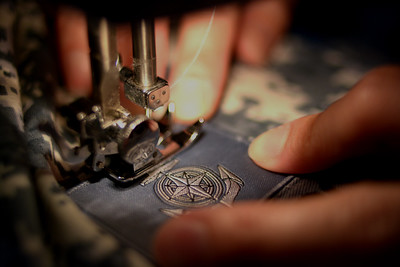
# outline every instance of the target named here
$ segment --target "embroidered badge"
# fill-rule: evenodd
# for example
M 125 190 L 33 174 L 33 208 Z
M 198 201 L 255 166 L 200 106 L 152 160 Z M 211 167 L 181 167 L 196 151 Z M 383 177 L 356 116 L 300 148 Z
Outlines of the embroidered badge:
M 181 168 L 164 173 L 162 177 L 155 183 L 154 188 L 156 193 L 161 200 L 166 203 L 178 209 L 162 209 L 161 211 L 170 216 L 174 216 L 182 213 L 183 209 L 196 208 L 220 204 L 228 206 L 233 203 L 241 188 L 244 184 L 240 178 L 222 166 L 218 166 L 219 175 L 207 168 L 203 167 L 187 167 Z

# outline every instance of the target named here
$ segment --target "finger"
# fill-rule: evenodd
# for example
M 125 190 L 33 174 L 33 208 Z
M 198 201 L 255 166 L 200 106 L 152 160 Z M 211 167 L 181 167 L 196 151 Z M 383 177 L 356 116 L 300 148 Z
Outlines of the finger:
M 236 5 L 230 5 L 229 6 L 217 7 L 208 33 L 208 27 L 213 14 L 212 10 L 207 10 L 195 13 L 188 14 L 183 17 L 176 48 L 177 54 L 176 61 L 172 63 L 170 83 L 171 81 L 171 99 L 176 103 L 176 117 L 178 121 L 187 123 L 195 121 L 200 117 L 209 118 L 213 115 L 218 106 L 226 80 L 232 52 L 235 35 L 235 28 L 238 16 L 238 10 Z M 196 52 L 201 48 L 197 60 L 193 61 L 196 57 Z M 207 39 L 203 42 L 206 35 Z
M 88 96 L 91 91 L 91 71 L 89 53 L 90 49 L 89 48 L 87 32 L 87 22 L 84 13 L 79 10 L 68 7 L 63 7 L 58 10 L 58 14 L 56 18 L 57 42 L 62 74 L 66 88 L 70 90 L 73 94 L 81 96 Z
M 345 96 L 333 104 L 321 113 L 304 117 L 266 132 L 262 134 L 253 141 L 249 148 L 249 156 L 260 166 L 273 171 L 289 173 L 302 173 L 323 170 L 343 160 L 368 153 L 384 150 L 397 149 L 400 145 L 399 139 L 400 133 L 400 66 L 384 66 L 371 71 Z
M 236 50 L 237 58 L 249 64 L 260 65 L 266 61 L 276 43 L 278 42 L 286 31 L 290 23 L 291 15 L 292 1 L 286 0 L 258 0 L 249 2 L 244 8 L 242 21 Z
M 156 60 L 157 75 L 160 77 L 165 78 L 169 56 L 169 18 L 156 18 L 155 21 L 155 28 L 156 50 Z M 122 24 L 117 26 L 117 48 L 119 52 L 122 59 L 122 64 L 127 67 L 132 68 L 133 61 L 132 37 L 130 24 Z M 121 98 L 121 105 L 127 109 L 133 114 L 144 113 L 143 109 L 134 104 L 129 100 L 125 96 L 124 92 L 122 87 L 120 92 Z
M 219 266 L 223 264 L 261 264 L 273 263 L 283 265 L 288 264 L 336 266 L 341 263 L 370 263 L 374 260 L 390 262 L 389 256 L 394 256 L 400 243 L 400 230 L 398 226 L 400 222 L 400 182 L 395 182 L 386 183 L 367 183 L 355 184 L 321 196 L 314 196 L 298 200 L 270 202 L 255 202 L 238 204 L 232 208 L 221 208 L 197 211 L 167 222 L 158 233 L 155 240 L 155 254 L 159 264 L 167 266 Z
M 166 74 L 167 66 L 169 59 L 169 19 L 167 18 L 159 18 L 155 20 L 156 49 L 157 61 L 157 72 L 158 76 L 165 78 L 166 78 Z
M 133 61 L 132 40 L 131 27 L 129 23 L 125 23 L 121 24 L 118 24 L 116 28 L 117 49 L 119 54 L 122 65 L 126 67 L 132 67 Z

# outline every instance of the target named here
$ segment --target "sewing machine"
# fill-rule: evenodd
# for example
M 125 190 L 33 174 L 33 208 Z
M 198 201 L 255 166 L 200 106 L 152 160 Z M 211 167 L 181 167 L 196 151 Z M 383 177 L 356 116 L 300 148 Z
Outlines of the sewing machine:
M 198 138 L 204 120 L 200 117 L 198 122 L 179 132 L 173 132 L 172 127 L 172 115 L 174 108 L 174 103 L 169 102 L 170 90 L 167 80 L 157 76 L 154 25 L 154 16 L 180 12 L 224 2 L 224 0 L 214 1 L 199 1 L 191 2 L 178 0 L 170 2 L 157 1 L 147 2 L 136 8 L 134 13 L 124 12 L 130 8 L 118 9 L 118 13 L 113 12 L 112 8 L 120 5 L 112 5 L 111 10 L 103 10 L 104 4 L 94 11 L 86 1 L 67 1 L 86 11 L 88 23 L 88 32 L 92 73 L 93 93 L 90 99 L 80 99 L 61 109 L 61 113 L 68 126 L 64 131 L 73 131 L 77 141 L 75 145 L 63 146 L 64 151 L 73 146 L 73 153 L 67 152 L 63 155 L 70 155 L 64 161 L 73 163 L 73 169 L 78 169 L 82 180 L 86 179 L 82 173 L 102 173 L 120 183 L 125 183 L 151 176 L 152 172 L 168 162 L 169 158 L 179 151 L 187 147 Z M 133 68 L 122 67 L 117 49 L 115 26 L 115 21 L 131 20 L 133 63 Z M 143 114 L 132 114 L 120 105 L 119 89 L 122 82 L 124 89 L 125 97 L 144 110 Z M 163 118 L 156 121 L 152 116 L 153 110 L 164 109 Z M 67 181 L 69 175 L 61 170 L 60 182 Z M 153 6 L 159 7 L 154 10 Z

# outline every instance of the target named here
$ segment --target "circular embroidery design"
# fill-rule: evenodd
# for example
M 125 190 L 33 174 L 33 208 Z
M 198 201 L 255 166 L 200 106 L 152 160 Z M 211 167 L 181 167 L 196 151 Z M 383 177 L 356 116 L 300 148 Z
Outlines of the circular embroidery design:
M 157 194 L 165 203 L 182 208 L 187 208 L 202 207 L 217 203 L 221 197 L 225 195 L 226 187 L 221 178 L 212 171 L 208 169 L 200 167 L 192 167 L 188 168 L 180 168 L 167 173 L 155 183 L 155 190 Z

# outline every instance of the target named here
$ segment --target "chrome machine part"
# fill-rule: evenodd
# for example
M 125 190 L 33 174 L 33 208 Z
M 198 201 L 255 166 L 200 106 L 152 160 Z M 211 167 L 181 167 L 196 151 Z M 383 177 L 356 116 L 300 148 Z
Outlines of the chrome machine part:
M 174 161 L 170 158 L 177 153 L 188 147 L 199 138 L 204 121 L 205 120 L 201 119 L 195 123 L 184 130 L 180 132 L 172 134 L 160 144 L 160 141 L 157 147 L 159 152 L 161 153 L 161 157 L 159 156 L 154 156 L 154 161 L 152 161 L 152 164 L 148 164 L 143 168 L 139 170 L 132 176 L 119 177 L 115 175 L 111 175 L 111 178 L 120 183 L 129 183 L 136 180 L 142 180 L 141 184 L 145 184 L 149 183 L 156 178 L 155 173 L 159 173 L 156 171 L 163 168 L 163 166 L 174 165 Z M 161 138 L 158 140 L 162 140 Z
M 60 110 L 65 122 L 63 131 L 75 132 L 74 144 L 63 140 L 62 135 L 54 129 L 47 127 L 47 132 L 53 136 L 59 150 L 64 157 L 63 162 L 52 162 L 55 168 L 70 163 L 69 170 L 77 170 L 80 175 L 79 181 L 88 179 L 96 173 L 107 176 L 120 183 L 126 183 L 142 178 L 148 180 L 152 173 L 167 163 L 174 154 L 185 148 L 198 138 L 203 122 L 202 120 L 181 132 L 173 133 L 171 125 L 172 121 L 171 115 L 173 104 L 170 103 L 164 117 L 158 121 L 152 120 L 149 115 L 131 114 L 120 105 L 119 90 L 121 82 L 124 84 L 126 96 L 149 111 L 156 109 L 169 103 L 169 87 L 167 81 L 156 76 L 156 63 L 154 31 L 154 21 L 147 19 L 140 20 L 132 23 L 134 62 L 133 70 L 121 66 L 116 47 L 116 37 L 114 25 L 103 18 L 89 17 L 88 22 L 89 42 L 91 49 L 90 57 L 92 66 L 93 94 L 92 99 L 80 99 Z M 63 174 L 62 181 L 66 181 L 68 176 L 77 176 L 69 171 L 57 170 Z M 68 152 L 72 147 L 74 152 Z
M 119 72 L 121 68 L 120 64 L 119 55 L 117 51 L 116 32 L 115 25 L 109 22 L 105 18 L 93 17 L 88 17 L 88 35 L 90 50 L 90 56 L 92 72 L 92 82 L 93 92 L 92 99 L 96 105 L 100 105 L 105 119 L 113 120 L 118 115 L 114 112 L 120 112 L 127 113 L 120 104 L 120 98 L 119 89 L 120 83 L 119 76 Z
M 132 31 L 133 55 L 133 73 L 125 72 L 124 76 L 125 90 L 125 96 L 130 100 L 146 109 L 155 110 L 168 103 L 170 95 L 170 89 L 167 81 L 157 76 L 156 61 L 155 36 L 154 31 L 154 19 L 148 18 L 137 20 L 131 23 Z
M 134 64 L 134 79 L 137 85 L 144 88 L 148 88 L 153 87 L 156 82 L 157 76 L 156 61 L 155 38 L 154 19 L 141 19 L 131 23 L 132 35 L 132 45 Z
M 163 124 L 150 119 L 146 115 L 122 116 L 113 120 L 105 120 L 100 106 L 93 105 L 91 110 L 87 109 L 90 105 L 86 100 L 81 100 L 63 108 L 61 114 L 65 120 L 69 131 L 74 131 L 79 140 L 70 144 L 62 138 L 60 133 L 51 128 L 45 131 L 52 136 L 57 145 L 57 149 L 62 152 L 63 162 L 55 162 L 54 166 L 61 166 L 67 162 L 71 166 L 67 169 L 74 169 L 82 174 L 82 168 L 92 171 L 85 177 L 81 175 L 80 181 L 88 179 L 98 172 L 104 178 L 104 174 L 113 180 L 121 184 L 128 184 L 136 180 L 142 180 L 152 176 L 151 174 L 169 162 L 175 154 L 186 148 L 198 139 L 204 121 L 200 120 L 196 123 L 179 132 L 172 132 L 171 128 L 165 128 Z M 65 181 L 78 175 L 74 173 L 69 173 L 59 168 L 58 172 L 63 174 L 60 180 Z M 170 121 L 167 114 L 163 121 Z M 72 149 L 71 153 L 64 152 Z

